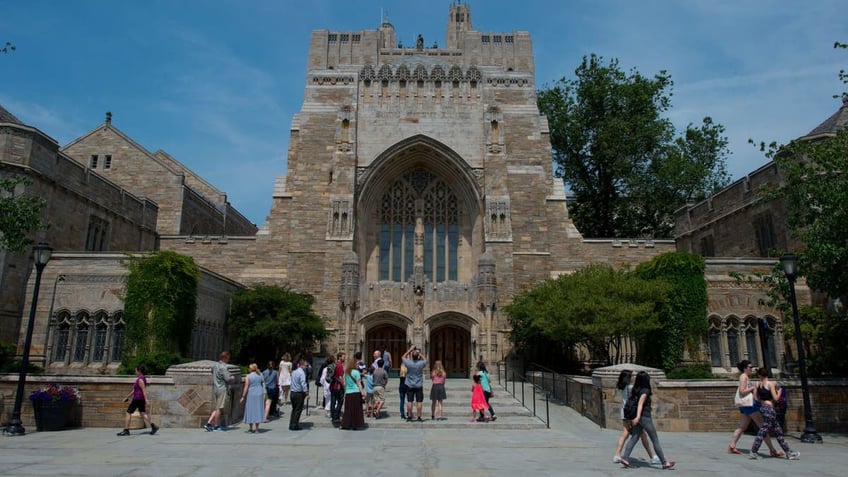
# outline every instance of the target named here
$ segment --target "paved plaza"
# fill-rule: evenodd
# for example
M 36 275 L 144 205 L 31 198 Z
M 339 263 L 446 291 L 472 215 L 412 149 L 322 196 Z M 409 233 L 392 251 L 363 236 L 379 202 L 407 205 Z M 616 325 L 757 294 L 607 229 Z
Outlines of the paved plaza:
M 463 401 L 450 404 L 447 421 L 429 421 L 429 403 L 425 403 L 424 423 L 404 423 L 397 414 L 397 400 L 391 401 L 387 407 L 392 416 L 371 423 L 367 430 L 341 431 L 329 425 L 320 411 L 304 421 L 304 431 L 289 432 L 287 415 L 264 425 L 261 434 L 248 434 L 246 425 L 236 424 L 227 432 L 206 432 L 201 429 L 163 429 L 152 437 L 147 430 L 135 430 L 130 437 L 116 437 L 117 428 L 100 428 L 34 433 L 19 437 L 0 437 L 0 475 L 123 476 L 228 476 L 251 475 L 304 476 L 462 476 L 647 475 L 660 469 L 648 464 L 640 444 L 633 453 L 633 469 L 623 469 L 611 461 L 619 429 L 601 429 L 566 406 L 550 405 L 551 429 L 530 423 L 535 419 L 515 411 L 508 395 L 500 392 L 495 404 L 500 418 L 494 423 L 469 423 Z M 802 452 L 799 462 L 767 457 L 757 461 L 724 452 L 731 433 L 659 433 L 667 458 L 677 461 L 675 472 L 679 475 L 814 476 L 845 476 L 848 436 L 825 434 L 821 445 L 799 443 L 796 436 L 786 439 L 791 447 Z M 749 447 L 753 437 L 744 435 L 739 444 L 742 449 Z

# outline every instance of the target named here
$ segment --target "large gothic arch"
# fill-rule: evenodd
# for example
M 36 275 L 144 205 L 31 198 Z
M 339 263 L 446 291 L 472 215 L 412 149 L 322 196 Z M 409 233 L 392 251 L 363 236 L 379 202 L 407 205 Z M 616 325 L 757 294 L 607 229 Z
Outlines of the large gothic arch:
M 479 176 L 462 157 L 442 143 L 424 135 L 417 135 L 398 142 L 379 155 L 371 164 L 361 172 L 357 187 L 356 212 L 358 225 L 353 246 L 361 260 L 360 269 L 364 281 L 413 282 L 413 249 L 419 242 L 426 251 L 421 251 L 423 272 L 416 283 L 455 281 L 471 281 L 474 271 L 470 266 L 483 251 L 483 202 Z

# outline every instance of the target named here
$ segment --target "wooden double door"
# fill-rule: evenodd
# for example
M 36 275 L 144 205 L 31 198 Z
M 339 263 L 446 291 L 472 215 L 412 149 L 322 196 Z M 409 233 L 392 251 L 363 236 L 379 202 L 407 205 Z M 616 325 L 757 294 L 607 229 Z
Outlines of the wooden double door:
M 427 357 L 431 368 L 437 360 L 441 361 L 449 377 L 468 378 L 470 366 L 470 332 L 464 328 L 453 325 L 448 325 L 437 328 L 431 332 Z
M 469 374 L 471 354 L 469 331 L 459 326 L 446 325 L 433 330 L 429 338 L 429 349 L 424 351 L 429 361 L 428 365 L 431 369 L 437 360 L 441 361 L 449 377 L 456 377 L 467 378 Z M 373 328 L 366 333 L 366 338 L 364 342 L 363 358 L 369 365 L 373 359 L 373 350 L 387 348 L 392 357 L 392 368 L 393 374 L 399 370 L 401 357 L 408 349 L 408 340 L 404 329 L 390 324 L 384 324 Z
M 391 355 L 392 365 L 391 371 L 396 373 L 399 369 L 401 363 L 400 358 L 408 349 L 405 329 L 392 325 L 381 325 L 372 329 L 367 332 L 363 352 L 363 359 L 369 366 L 373 361 L 373 352 L 378 349 L 382 351 L 385 347 Z

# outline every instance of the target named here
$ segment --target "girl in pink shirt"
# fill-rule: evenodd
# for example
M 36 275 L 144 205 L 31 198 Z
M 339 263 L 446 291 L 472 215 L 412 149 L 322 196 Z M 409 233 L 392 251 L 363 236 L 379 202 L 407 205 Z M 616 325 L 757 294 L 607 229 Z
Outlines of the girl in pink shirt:
M 441 361 L 436 361 L 431 375 L 432 381 L 432 385 L 430 393 L 431 405 L 431 419 L 436 421 L 436 410 L 438 407 L 438 420 L 443 420 L 443 402 L 446 398 L 445 384 L 446 374 Z

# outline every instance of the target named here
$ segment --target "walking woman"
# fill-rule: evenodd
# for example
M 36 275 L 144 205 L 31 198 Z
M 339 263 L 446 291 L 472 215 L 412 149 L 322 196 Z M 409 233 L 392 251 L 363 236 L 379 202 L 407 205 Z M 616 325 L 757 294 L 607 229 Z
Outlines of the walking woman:
M 432 385 L 430 392 L 431 408 L 431 420 L 436 420 L 436 411 L 438 408 L 438 420 L 443 420 L 443 402 L 446 398 L 446 392 L 445 388 L 446 374 L 441 361 L 437 360 L 431 373 Z
M 283 394 L 282 403 L 289 403 L 289 393 L 291 385 L 291 381 L 292 365 L 290 353 L 285 353 L 282 357 L 279 366 L 279 380 L 280 388 Z
M 490 376 L 484 362 L 480 361 L 477 365 L 478 370 L 476 374 L 480 376 L 481 380 L 481 384 L 490 415 L 489 420 L 494 421 L 497 419 L 494 410 L 490 403 L 490 400 L 493 396 L 493 394 L 490 382 Z M 480 421 L 484 421 L 486 420 L 484 411 L 480 411 Z
M 637 374 L 632 391 L 631 396 L 638 396 L 638 401 L 636 417 L 632 421 L 632 434 L 628 441 L 620 461 L 623 467 L 630 467 L 629 459 L 632 451 L 636 444 L 640 439 L 644 430 L 650 438 L 656 453 L 659 457 L 664 470 L 672 469 L 675 465 L 675 461 L 667 461 L 659 441 L 656 430 L 653 424 L 651 411 L 652 405 L 650 378 L 649 374 L 645 371 L 641 371 Z
M 341 429 L 354 430 L 364 427 L 364 417 L 362 407 L 363 402 L 365 398 L 365 391 L 362 384 L 360 372 L 358 370 L 358 360 L 354 358 L 347 363 L 344 375 L 345 390 L 344 411 L 340 426 Z
M 800 456 L 800 452 L 796 451 L 791 451 L 783 436 L 783 431 L 776 417 L 775 403 L 779 396 L 774 383 L 769 380 L 768 375 L 768 370 L 765 368 L 760 368 L 758 373 L 760 379 L 756 387 L 755 399 L 760 403 L 760 412 L 763 418 L 763 424 L 759 429 L 758 433 L 753 442 L 749 458 L 754 459 L 759 459 L 758 451 L 762 442 L 764 437 L 769 435 L 770 431 L 774 434 L 778 442 L 785 452 L 786 457 L 791 460 L 798 460 Z
M 620 412 L 623 428 L 622 432 L 618 440 L 616 450 L 613 459 L 613 463 L 620 463 L 621 459 L 620 455 L 627 438 L 631 434 L 632 428 L 631 420 L 624 418 L 624 405 L 631 394 L 633 387 L 632 381 L 633 379 L 633 374 L 631 370 L 621 370 L 616 386 L 620 393 L 622 402 Z M 641 439 L 644 448 L 651 459 L 652 464 L 661 464 L 660 458 L 652 452 L 647 434 L 643 433 Z
M 743 454 L 736 447 L 737 441 L 753 420 L 758 427 L 762 427 L 763 423 L 762 415 L 759 410 L 759 402 L 753 400 L 753 406 L 738 407 L 741 415 L 737 427 L 732 436 L 728 449 L 728 453 L 733 454 Z M 750 378 L 753 368 L 750 361 L 746 360 L 742 360 L 736 365 L 740 372 L 738 387 L 738 392 L 741 397 L 744 397 L 755 392 L 755 385 L 751 382 Z M 784 453 L 775 449 L 767 434 L 764 441 L 770 450 L 771 457 L 783 457 Z
M 245 405 L 243 421 L 249 425 L 248 433 L 254 433 L 259 432 L 260 423 L 264 422 L 264 403 L 265 399 L 264 380 L 255 363 L 249 364 L 249 374 L 245 377 L 241 401 Z

